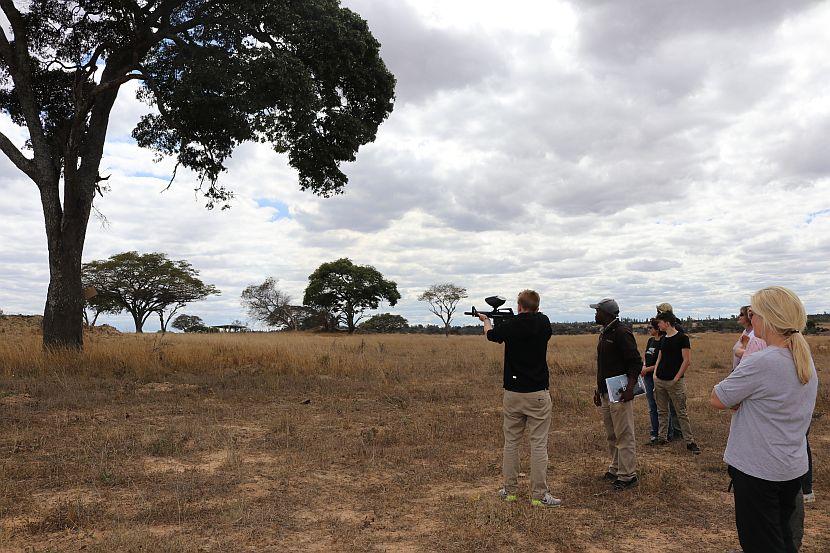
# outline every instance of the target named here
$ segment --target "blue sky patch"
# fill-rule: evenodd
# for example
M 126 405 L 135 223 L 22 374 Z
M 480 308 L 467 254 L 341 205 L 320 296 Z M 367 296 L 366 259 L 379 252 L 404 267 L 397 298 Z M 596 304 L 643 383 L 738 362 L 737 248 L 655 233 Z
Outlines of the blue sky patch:
M 259 207 L 265 207 L 273 209 L 276 211 L 271 218 L 271 222 L 283 219 L 291 219 L 291 217 L 287 204 L 278 200 L 263 198 L 257 198 L 255 201 Z
M 147 171 L 136 171 L 138 172 L 131 173 L 130 176 L 142 178 L 150 178 L 169 181 L 170 179 L 170 175 L 164 176 L 160 173 L 151 172 Z
M 825 209 L 810 213 L 807 215 L 806 222 L 808 224 L 812 223 L 814 220 L 820 217 L 830 215 L 830 209 Z

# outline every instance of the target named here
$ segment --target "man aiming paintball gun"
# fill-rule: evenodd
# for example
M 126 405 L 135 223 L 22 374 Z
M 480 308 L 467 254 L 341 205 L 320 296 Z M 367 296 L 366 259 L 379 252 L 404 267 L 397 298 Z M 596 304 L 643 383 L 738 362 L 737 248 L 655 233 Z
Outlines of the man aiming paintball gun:
M 539 294 L 531 290 L 524 290 L 517 296 L 517 315 L 513 316 L 512 308 L 498 309 L 505 302 L 504 298 L 492 297 L 485 301 L 495 309 L 489 313 L 476 313 L 484 325 L 484 333 L 487 340 L 505 344 L 503 384 L 503 429 L 504 433 L 503 470 L 504 486 L 499 492 L 499 496 L 506 501 L 517 501 L 519 464 L 518 447 L 525 429 L 528 433 L 531 450 L 531 469 L 530 473 L 531 501 L 532 506 L 557 507 L 562 502 L 550 494 L 546 481 L 546 474 L 548 462 L 547 441 L 551 417 L 551 399 L 549 391 L 549 373 L 546 359 L 548 342 L 552 333 L 549 318 L 538 311 L 540 300 Z M 492 316 L 497 322 L 495 328 L 490 320 Z

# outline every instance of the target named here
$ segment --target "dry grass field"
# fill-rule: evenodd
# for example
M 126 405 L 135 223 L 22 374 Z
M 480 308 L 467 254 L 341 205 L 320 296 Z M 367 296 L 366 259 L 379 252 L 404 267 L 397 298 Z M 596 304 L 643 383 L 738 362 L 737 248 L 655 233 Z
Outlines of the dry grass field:
M 614 494 L 599 478 L 607 467 L 600 421 L 592 401 L 594 336 L 553 337 L 549 351 L 554 415 L 549 444 L 549 485 L 565 503 L 560 509 L 532 509 L 525 501 L 506 505 L 493 496 L 500 483 L 501 441 L 501 347 L 479 337 L 341 336 L 294 334 L 210 335 L 95 335 L 88 337 L 86 353 L 76 357 L 43 355 L 37 335 L 0 333 L 0 551 L 162 551 L 448 551 L 673 552 L 724 551 L 737 545 L 728 479 L 721 459 L 731 416 L 708 408 L 710 388 L 728 372 L 732 335 L 700 335 L 693 338 L 693 364 L 688 375 L 691 420 L 704 454 L 694 457 L 680 444 L 638 449 L 641 486 Z M 813 429 L 817 502 L 808 507 L 804 552 L 830 552 L 830 386 L 830 338 L 811 339 L 822 382 Z M 648 440 L 647 403 L 636 399 L 638 445 Z

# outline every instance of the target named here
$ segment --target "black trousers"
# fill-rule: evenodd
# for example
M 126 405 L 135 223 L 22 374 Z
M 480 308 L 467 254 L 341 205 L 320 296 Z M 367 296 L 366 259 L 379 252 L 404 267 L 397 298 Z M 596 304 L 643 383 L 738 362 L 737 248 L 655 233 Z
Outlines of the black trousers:
M 808 460 L 809 466 L 808 471 L 802 478 L 802 492 L 805 494 L 813 493 L 813 464 L 811 450 L 809 442 L 809 428 L 807 434 L 807 450 Z
M 744 553 L 796 553 L 790 521 L 796 506 L 796 498 L 801 488 L 801 477 L 783 482 L 768 481 L 748 475 L 729 465 L 728 470 L 732 479 L 735 505 L 736 524 L 740 543 Z

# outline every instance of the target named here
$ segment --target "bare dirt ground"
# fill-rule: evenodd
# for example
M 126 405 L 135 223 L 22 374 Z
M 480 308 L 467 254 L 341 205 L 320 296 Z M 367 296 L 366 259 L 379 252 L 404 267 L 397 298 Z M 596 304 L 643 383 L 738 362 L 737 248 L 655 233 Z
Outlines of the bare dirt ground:
M 614 494 L 599 478 L 606 468 L 601 422 L 592 401 L 594 336 L 554 337 L 549 350 L 554 415 L 549 444 L 549 485 L 565 504 L 559 509 L 533 509 L 524 501 L 506 505 L 493 496 L 501 481 L 501 348 L 478 337 L 270 335 L 204 336 L 89 336 L 83 356 L 49 356 L 40 352 L 37 336 L 4 334 L 0 343 L 0 551 L 166 551 L 467 551 L 654 552 L 725 551 L 738 546 L 731 497 L 722 456 L 731 416 L 708 408 L 710 388 L 728 372 L 731 336 L 703 335 L 693 338 L 693 365 L 688 374 L 691 420 L 704 454 L 693 457 L 681 443 L 639 448 L 640 488 Z M 830 338 L 811 339 L 822 385 L 811 436 L 816 463 L 816 503 L 808 506 L 804 552 L 830 552 L 830 442 L 827 417 Z M 638 444 L 648 440 L 647 404 L 641 397 L 636 404 Z

